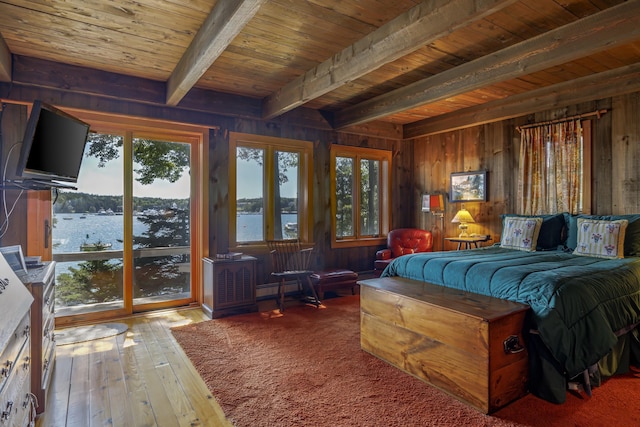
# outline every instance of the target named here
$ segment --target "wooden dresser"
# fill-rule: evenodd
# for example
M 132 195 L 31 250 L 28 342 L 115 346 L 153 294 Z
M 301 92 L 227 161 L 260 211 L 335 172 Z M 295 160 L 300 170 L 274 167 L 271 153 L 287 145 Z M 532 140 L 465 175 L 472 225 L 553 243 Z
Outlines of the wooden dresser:
M 39 415 L 45 410 L 47 390 L 49 386 L 55 358 L 55 339 L 54 335 L 55 323 L 55 262 L 45 262 L 42 267 L 29 269 L 27 277 L 22 279 L 27 287 L 31 292 L 34 300 L 31 311 L 31 340 L 32 364 L 31 391 L 36 398 L 38 405 L 36 411 Z
M 33 298 L 13 271 L 3 256 L 0 256 L 0 321 L 2 325 L 0 329 L 0 427 L 25 427 L 32 421 L 33 400 L 30 394 L 31 363 L 30 352 L 30 309 Z

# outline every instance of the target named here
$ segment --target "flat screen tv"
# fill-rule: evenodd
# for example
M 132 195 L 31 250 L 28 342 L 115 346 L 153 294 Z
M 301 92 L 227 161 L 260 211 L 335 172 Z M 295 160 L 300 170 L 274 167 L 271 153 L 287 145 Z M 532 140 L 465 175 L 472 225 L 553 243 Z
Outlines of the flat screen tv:
M 37 100 L 33 104 L 22 143 L 19 161 L 17 167 L 17 176 L 25 180 L 34 180 L 76 182 L 78 177 L 90 126 L 82 121 L 52 106 Z

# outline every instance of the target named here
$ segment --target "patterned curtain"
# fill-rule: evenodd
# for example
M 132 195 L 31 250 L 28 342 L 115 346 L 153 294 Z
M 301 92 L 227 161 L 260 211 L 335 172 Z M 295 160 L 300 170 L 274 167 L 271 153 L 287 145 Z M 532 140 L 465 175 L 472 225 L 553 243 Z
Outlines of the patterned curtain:
M 579 120 L 568 121 L 525 128 L 521 130 L 521 141 L 519 161 L 518 188 L 518 213 L 529 215 L 535 215 L 561 212 L 578 213 L 582 210 L 582 146 L 582 128 Z

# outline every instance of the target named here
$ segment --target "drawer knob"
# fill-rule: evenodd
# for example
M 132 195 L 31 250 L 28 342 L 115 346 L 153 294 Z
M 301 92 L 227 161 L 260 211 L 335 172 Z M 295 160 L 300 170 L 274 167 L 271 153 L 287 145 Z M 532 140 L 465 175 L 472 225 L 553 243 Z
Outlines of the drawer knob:
M 8 420 L 11 414 L 11 412 L 13 408 L 13 403 L 12 401 L 8 401 L 7 403 L 6 410 L 2 412 L 0 418 L 4 420 Z
M 524 346 L 520 345 L 519 338 L 517 335 L 512 335 L 508 337 L 503 343 L 504 349 L 505 354 L 513 354 L 521 352 L 524 350 Z

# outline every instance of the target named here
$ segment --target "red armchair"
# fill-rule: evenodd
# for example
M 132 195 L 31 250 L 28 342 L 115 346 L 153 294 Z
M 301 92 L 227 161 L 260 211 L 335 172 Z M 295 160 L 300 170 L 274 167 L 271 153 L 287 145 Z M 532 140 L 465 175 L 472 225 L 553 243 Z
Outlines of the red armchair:
M 403 255 L 421 252 L 431 252 L 433 248 L 432 232 L 413 228 L 401 228 L 390 231 L 387 237 L 387 248 L 376 252 L 376 259 L 374 263 L 374 275 L 379 278 L 382 272 L 393 259 Z

